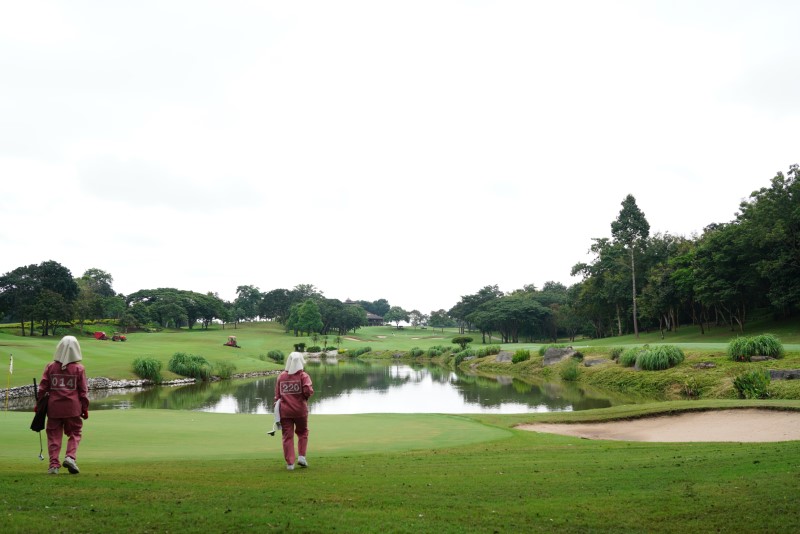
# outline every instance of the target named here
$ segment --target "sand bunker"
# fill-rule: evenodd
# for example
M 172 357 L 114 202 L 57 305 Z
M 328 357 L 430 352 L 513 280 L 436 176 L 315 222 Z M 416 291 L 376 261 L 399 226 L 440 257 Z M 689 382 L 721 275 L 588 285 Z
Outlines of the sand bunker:
M 742 409 L 684 413 L 686 414 L 650 417 L 633 420 L 601 423 L 551 424 L 544 423 L 521 425 L 516 428 L 531 431 L 567 435 L 591 439 L 658 442 L 768 442 L 800 440 L 800 412 L 756 409 Z

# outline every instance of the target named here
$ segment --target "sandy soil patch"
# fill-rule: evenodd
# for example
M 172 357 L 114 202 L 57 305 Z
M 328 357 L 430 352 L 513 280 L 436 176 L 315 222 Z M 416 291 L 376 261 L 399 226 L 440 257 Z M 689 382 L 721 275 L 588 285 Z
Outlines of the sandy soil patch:
M 603 423 L 551 424 L 546 423 L 521 425 L 516 428 L 525 430 L 574 436 L 590 439 L 659 442 L 767 442 L 800 440 L 800 412 L 748 409 L 699 412 Z
M 347 340 L 354 341 L 361 341 L 360 339 L 352 337 L 346 337 L 343 339 Z
M 379 335 L 375 337 L 382 339 L 384 339 L 388 336 L 381 335 Z

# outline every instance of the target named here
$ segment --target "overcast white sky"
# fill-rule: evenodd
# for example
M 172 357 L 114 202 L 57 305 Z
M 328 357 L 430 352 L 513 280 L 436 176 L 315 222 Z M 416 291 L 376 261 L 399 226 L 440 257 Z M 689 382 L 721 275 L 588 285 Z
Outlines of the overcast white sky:
M 655 232 L 691 235 L 710 223 L 731 221 L 741 200 L 800 159 L 800 48 L 797 37 L 799 1 L 396 1 L 245 2 L 161 1 L 128 2 L 0 0 L 0 271 L 54 259 L 78 276 L 93 266 L 111 273 L 118 293 L 162 286 L 217 294 L 231 300 L 238 285 L 255 285 L 263 291 L 312 283 L 329 298 L 376 300 L 426 312 L 455 305 L 462 296 L 494 283 L 505 291 L 553 280 L 571 285 L 571 265 L 584 260 L 593 237 L 607 237 L 625 195 L 633 193 Z

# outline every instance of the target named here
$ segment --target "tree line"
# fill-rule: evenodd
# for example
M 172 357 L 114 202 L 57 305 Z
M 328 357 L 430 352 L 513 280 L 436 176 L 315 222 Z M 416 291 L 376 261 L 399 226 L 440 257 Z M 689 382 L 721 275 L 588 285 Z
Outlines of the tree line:
M 660 233 L 651 236 L 649 223 L 632 194 L 624 197 L 618 217 L 610 225 L 610 236 L 594 238 L 590 247 L 591 261 L 574 265 L 570 273 L 582 280 L 568 287 L 556 282 L 546 282 L 539 290 L 533 284 L 505 293 L 494 284 L 462 297 L 453 307 L 424 313 L 390 305 L 387 300 L 345 302 L 327 298 L 311 284 L 263 292 L 251 285 L 238 286 L 233 302 L 222 301 L 217 295 L 167 288 L 139 291 L 127 296 L 114 293 L 111 274 L 93 268 L 74 279 L 68 269 L 53 260 L 17 268 L 0 277 L 0 316 L 4 322 L 19 322 L 23 333 L 32 335 L 36 323 L 44 336 L 63 325 L 92 319 L 115 318 L 125 328 L 159 325 L 207 328 L 213 320 L 228 324 L 258 318 L 276 320 L 293 333 L 343 334 L 367 325 L 367 311 L 399 327 L 401 322 L 435 328 L 458 326 L 461 332 L 479 331 L 485 343 L 497 337 L 504 343 L 539 340 L 573 339 L 579 335 L 598 338 L 649 330 L 673 331 L 686 324 L 704 331 L 721 326 L 741 331 L 756 310 L 782 318 L 796 316 L 800 308 L 800 170 L 796 163 L 743 201 L 731 222 L 709 224 L 700 234 L 689 237 Z

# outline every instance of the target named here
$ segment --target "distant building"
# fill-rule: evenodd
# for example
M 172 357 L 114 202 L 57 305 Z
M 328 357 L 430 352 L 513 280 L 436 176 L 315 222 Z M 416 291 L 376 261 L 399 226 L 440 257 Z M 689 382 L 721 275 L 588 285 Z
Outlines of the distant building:
M 369 326 L 380 326 L 384 324 L 384 322 L 383 318 L 379 316 L 369 312 L 367 312 L 368 327 Z
M 367 314 L 368 326 L 381 326 L 385 324 L 383 317 L 380 316 L 367 311 L 366 314 Z M 353 301 L 348 298 L 344 303 L 344 304 L 348 305 L 352 305 L 362 307 L 358 303 Z

